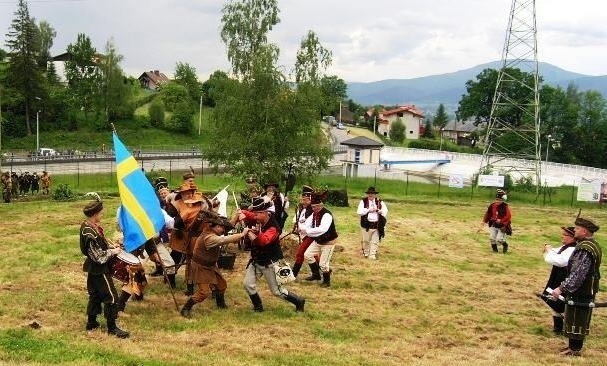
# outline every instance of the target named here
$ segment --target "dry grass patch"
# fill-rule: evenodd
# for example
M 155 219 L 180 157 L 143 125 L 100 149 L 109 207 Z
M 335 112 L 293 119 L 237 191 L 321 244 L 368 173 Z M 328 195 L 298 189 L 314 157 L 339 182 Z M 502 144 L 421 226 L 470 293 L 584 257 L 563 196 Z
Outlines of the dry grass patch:
M 549 309 L 532 295 L 545 284 L 549 271 L 541 256 L 542 244 L 547 241 L 557 243 L 560 225 L 570 223 L 577 211 L 513 205 L 515 232 L 507 255 L 491 253 L 485 229 L 476 234 L 485 203 L 404 201 L 389 203 L 390 213 L 386 239 L 381 244 L 379 261 L 364 260 L 361 255 L 358 221 L 353 200 L 351 208 L 331 208 L 337 219 L 340 250 L 334 254 L 334 272 L 331 290 L 301 280 L 287 287 L 306 298 L 306 312 L 295 313 L 292 305 L 271 295 L 264 282 L 258 282 L 265 309 L 265 313 L 254 313 L 247 295 L 242 288 L 242 275 L 248 259 L 248 253 L 238 253 L 234 270 L 225 272 L 229 287 L 226 297 L 230 309 L 220 312 L 210 300 L 194 306 L 193 319 L 184 319 L 177 312 L 169 291 L 160 278 L 149 278 L 148 290 L 142 303 L 130 301 L 119 323 L 132 332 L 132 338 L 126 341 L 107 336 L 103 331 L 85 332 L 86 281 L 77 240 L 83 202 L 65 203 L 45 202 L 19 203 L 0 206 L 0 215 L 10 219 L 0 221 L 0 266 L 0 364 L 37 364 L 64 363 L 76 365 L 104 364 L 193 365 L 208 363 L 219 365 L 334 365 L 488 365 L 548 365 L 559 364 L 594 365 L 607 364 L 607 312 L 603 309 L 596 310 L 593 321 L 593 335 L 587 340 L 583 358 L 572 360 L 559 358 L 555 353 L 566 341 L 551 334 L 551 317 Z M 113 236 L 116 199 L 107 199 L 104 226 L 109 237 Z M 292 235 L 284 243 L 286 256 L 292 262 L 297 241 Z M 607 229 L 607 213 L 603 210 L 586 211 Z M 181 306 L 187 298 L 183 295 L 183 273 L 178 274 L 177 300 Z M 607 243 L 605 234 L 599 230 L 598 241 Z M 34 320 L 42 326 L 38 330 L 29 326 Z M 302 278 L 310 273 L 305 265 L 301 273 Z M 607 301 L 604 291 L 598 298 Z

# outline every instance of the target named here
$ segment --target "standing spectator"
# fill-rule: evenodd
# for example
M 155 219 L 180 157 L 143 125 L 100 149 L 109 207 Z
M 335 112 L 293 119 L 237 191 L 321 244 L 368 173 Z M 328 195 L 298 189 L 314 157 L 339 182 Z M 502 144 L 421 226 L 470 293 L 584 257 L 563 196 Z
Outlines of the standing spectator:
M 48 195 L 50 192 L 51 182 L 51 178 L 50 174 L 46 171 L 43 171 L 43 173 L 40 179 L 41 181 L 43 194 Z
M 366 197 L 362 198 L 358 206 L 357 213 L 360 217 L 360 221 L 362 242 L 362 250 L 364 257 L 373 260 L 377 259 L 378 246 L 380 241 L 383 236 L 388 211 L 387 204 L 377 197 L 378 191 L 375 190 L 375 187 L 371 186 L 366 191 Z
M 570 257 L 574 250 L 576 245 L 576 241 L 574 237 L 574 227 L 562 227 L 561 241 L 562 245 L 557 248 L 553 248 L 548 244 L 544 244 L 544 261 L 552 265 L 552 269 L 547 283 L 545 287 L 543 299 L 553 311 L 553 332 L 556 334 L 562 334 L 563 330 L 563 314 L 565 306 L 564 302 L 552 301 L 546 297 L 550 295 L 547 289 L 553 289 L 559 286 L 562 281 L 567 277 L 567 267 Z
M 507 253 L 508 249 L 508 246 L 505 235 L 512 235 L 511 221 L 512 215 L 509 206 L 505 201 L 507 200 L 507 193 L 502 189 L 496 189 L 496 199 L 488 207 L 482 222 L 488 224 L 490 231 L 490 243 L 493 251 L 497 253 L 498 251 L 498 244 L 501 244 L 503 248 L 503 253 Z
M 602 256 L 602 251 L 600 246 L 593 237 L 594 233 L 599 230 L 599 226 L 589 219 L 578 217 L 575 222 L 575 238 L 578 242 L 576 248 L 569 259 L 568 272 L 567 278 L 553 291 L 552 296 L 558 298 L 562 295 L 568 301 L 565 307 L 565 335 L 568 339 L 568 346 L 559 353 L 564 356 L 580 356 L 585 336 L 589 334 L 591 317 L 593 308 L 589 304 L 594 302 L 597 293 L 599 289 L 600 267 Z

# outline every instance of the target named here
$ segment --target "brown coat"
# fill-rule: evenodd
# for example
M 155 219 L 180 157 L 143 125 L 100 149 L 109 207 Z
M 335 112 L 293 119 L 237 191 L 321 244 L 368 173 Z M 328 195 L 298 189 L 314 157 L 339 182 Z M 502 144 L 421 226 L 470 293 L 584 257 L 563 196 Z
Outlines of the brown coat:
M 200 203 L 194 204 L 187 204 L 180 200 L 176 200 L 173 204 L 185 225 L 185 230 L 174 229 L 170 238 L 170 246 L 172 250 L 183 253 L 187 253 L 190 246 L 190 239 L 188 233 L 195 221 L 198 214 L 203 207 Z
M 221 246 L 230 243 L 238 242 L 242 236 L 240 234 L 236 234 L 225 236 L 220 236 L 210 231 L 204 231 L 198 238 L 194 246 L 191 264 L 191 278 L 194 283 L 201 284 L 217 284 L 217 276 L 223 278 L 218 268 L 217 263 Z

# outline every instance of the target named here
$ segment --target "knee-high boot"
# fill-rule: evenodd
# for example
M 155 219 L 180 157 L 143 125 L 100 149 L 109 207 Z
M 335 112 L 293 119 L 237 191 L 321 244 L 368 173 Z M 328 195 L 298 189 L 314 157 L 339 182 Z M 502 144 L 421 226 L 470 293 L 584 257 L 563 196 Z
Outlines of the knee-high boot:
M 121 329 L 117 326 L 116 322 L 118 311 L 117 304 L 105 304 L 104 309 L 104 314 L 106 318 L 107 326 L 108 330 L 108 334 L 113 335 L 119 338 L 128 338 L 130 334 L 128 332 Z
M 253 310 L 257 312 L 263 312 L 264 309 L 263 308 L 262 301 L 258 293 L 256 293 L 254 294 L 249 296 L 253 305 Z
M 216 291 L 215 295 L 215 299 L 217 307 L 221 309 L 227 309 L 228 307 L 225 301 L 225 293 L 223 292 Z
M 117 309 L 118 311 L 122 311 L 124 312 L 126 305 L 127 302 L 131 296 L 131 294 L 125 291 L 122 291 L 119 298 L 118 302 L 116 303 Z
M 292 270 L 294 277 L 298 277 L 297 276 L 302 266 L 302 263 L 294 263 Z
M 176 288 L 176 274 L 167 274 L 167 277 L 170 287 L 174 289 Z
M 302 312 L 304 311 L 305 299 L 291 292 L 289 292 L 285 297 L 286 300 L 290 302 L 296 306 L 296 311 L 298 312 Z
M 330 287 L 330 283 L 331 279 L 330 280 L 332 270 L 330 270 L 330 271 L 322 273 L 323 281 L 321 285 L 323 287 Z
M 188 298 L 187 302 L 184 305 L 180 311 L 180 313 L 183 317 L 190 318 L 191 316 L 191 310 L 195 302 L 192 298 Z
M 320 272 L 320 268 L 318 263 L 316 262 L 314 262 L 309 264 L 312 274 L 308 277 L 304 279 L 307 281 L 312 281 L 321 280 Z

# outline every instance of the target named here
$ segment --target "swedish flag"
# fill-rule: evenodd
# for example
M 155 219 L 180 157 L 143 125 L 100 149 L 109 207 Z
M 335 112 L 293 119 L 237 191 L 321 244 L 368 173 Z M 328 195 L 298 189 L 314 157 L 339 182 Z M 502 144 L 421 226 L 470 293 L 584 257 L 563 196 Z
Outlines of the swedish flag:
M 135 159 L 120 140 L 115 132 L 113 132 L 113 140 L 116 163 L 117 179 L 122 206 L 118 219 L 119 224 L 123 230 L 125 251 L 129 252 L 138 248 L 148 240 L 158 234 L 164 225 L 164 220 L 158 199 L 151 185 Z

